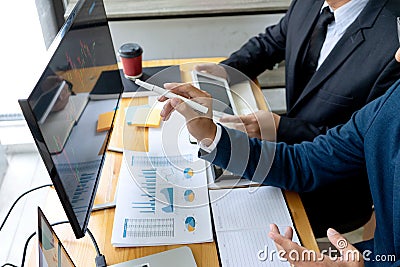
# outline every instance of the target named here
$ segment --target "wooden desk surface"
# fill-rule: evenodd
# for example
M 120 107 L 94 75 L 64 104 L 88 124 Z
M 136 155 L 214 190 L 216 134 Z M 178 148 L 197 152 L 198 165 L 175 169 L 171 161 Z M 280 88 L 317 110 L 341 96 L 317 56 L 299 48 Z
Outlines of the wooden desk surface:
M 116 248 L 111 245 L 111 239 L 114 215 L 114 209 L 97 211 L 92 212 L 88 228 L 93 232 L 101 251 L 106 257 L 108 264 L 114 264 L 163 251 L 178 247 L 181 245 L 165 246 L 139 247 L 135 248 Z M 57 226 L 56 231 L 77 266 L 94 266 L 95 250 L 90 240 L 86 235 L 83 239 L 76 240 L 71 229 L 67 224 L 63 226 Z M 107 154 L 95 201 L 95 204 L 113 201 L 122 160 L 122 153 L 108 151 Z M 318 248 L 302 204 L 300 199 L 297 193 L 289 192 L 284 192 L 292 218 L 302 243 L 306 247 L 318 251 Z M 191 248 L 198 266 L 206 266 L 208 267 L 219 266 L 216 243 L 211 241 L 210 243 L 192 244 L 186 245 Z M 43 209 L 50 222 L 61 220 L 57 215 L 62 208 L 54 191 L 49 194 L 48 206 Z M 205 58 L 200 59 L 193 59 L 150 61 L 143 63 L 144 67 L 168 65 L 179 65 L 186 63 L 203 61 L 212 62 L 220 62 L 222 58 Z M 144 151 L 147 149 L 146 144 L 147 129 L 143 129 L 135 133 L 135 148 Z M 147 98 L 137 98 L 135 99 L 124 99 L 121 101 L 120 110 L 129 105 L 147 104 Z M 253 88 L 258 104 L 260 108 L 267 108 L 260 88 Z M 116 126 L 123 124 L 123 117 L 117 116 Z M 35 266 L 35 256 L 30 256 L 29 266 Z M 114 132 L 118 132 L 118 140 L 121 129 L 117 130 L 114 127 Z M 185 64 L 185 66 L 190 66 L 190 64 Z

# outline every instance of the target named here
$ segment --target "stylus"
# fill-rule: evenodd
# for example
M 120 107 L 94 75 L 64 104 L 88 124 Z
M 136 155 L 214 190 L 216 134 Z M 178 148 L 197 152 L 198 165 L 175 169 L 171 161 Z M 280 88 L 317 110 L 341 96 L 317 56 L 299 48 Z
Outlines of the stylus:
M 144 82 L 136 78 L 135 83 L 138 85 L 148 90 L 153 91 L 159 94 L 168 98 L 178 98 L 185 102 L 188 105 L 193 109 L 202 113 L 205 114 L 208 112 L 208 108 L 198 103 L 176 94 L 155 85 Z

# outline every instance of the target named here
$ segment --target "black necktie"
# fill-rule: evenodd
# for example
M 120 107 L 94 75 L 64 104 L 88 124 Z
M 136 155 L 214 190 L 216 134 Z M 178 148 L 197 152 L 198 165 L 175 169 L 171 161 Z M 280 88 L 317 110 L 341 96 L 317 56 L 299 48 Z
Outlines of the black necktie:
M 331 12 L 329 7 L 327 5 L 322 11 L 315 26 L 311 36 L 307 52 L 304 61 L 303 68 L 305 77 L 303 77 L 305 84 L 307 84 L 316 70 L 318 65 L 318 62 L 321 50 L 326 37 L 327 28 L 330 23 L 334 21 L 334 14 Z

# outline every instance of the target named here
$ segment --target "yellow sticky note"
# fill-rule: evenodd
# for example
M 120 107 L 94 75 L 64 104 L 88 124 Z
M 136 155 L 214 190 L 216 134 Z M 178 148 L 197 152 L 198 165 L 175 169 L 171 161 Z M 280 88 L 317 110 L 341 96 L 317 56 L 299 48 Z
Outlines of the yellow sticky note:
M 112 122 L 114 115 L 115 112 L 113 111 L 109 112 L 107 112 L 99 115 L 98 118 L 97 128 L 97 132 L 107 131 L 110 130 Z
M 159 127 L 160 125 L 161 119 L 160 114 L 161 110 L 159 109 L 147 108 L 138 108 L 133 114 L 131 119 L 129 122 L 130 125 L 142 127 Z

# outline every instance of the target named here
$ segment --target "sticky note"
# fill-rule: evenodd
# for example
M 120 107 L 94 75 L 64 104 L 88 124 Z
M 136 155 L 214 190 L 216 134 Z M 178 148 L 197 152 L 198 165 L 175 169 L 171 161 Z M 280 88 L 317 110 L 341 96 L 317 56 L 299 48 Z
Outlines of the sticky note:
M 114 111 L 110 111 L 110 112 L 103 113 L 98 116 L 97 127 L 97 132 L 101 132 L 110 130 L 114 114 Z
M 127 118 L 127 122 L 129 125 L 143 127 L 159 127 L 161 122 L 161 119 L 160 114 L 161 110 L 159 109 L 154 108 L 150 107 L 144 107 L 140 108 L 135 109 L 135 111 L 130 114 L 132 116 L 129 118 Z

